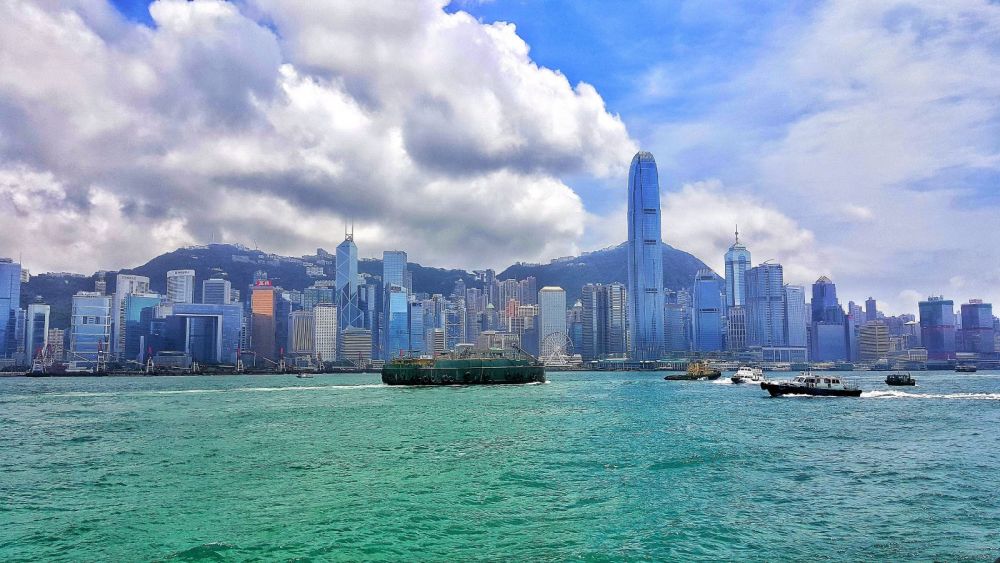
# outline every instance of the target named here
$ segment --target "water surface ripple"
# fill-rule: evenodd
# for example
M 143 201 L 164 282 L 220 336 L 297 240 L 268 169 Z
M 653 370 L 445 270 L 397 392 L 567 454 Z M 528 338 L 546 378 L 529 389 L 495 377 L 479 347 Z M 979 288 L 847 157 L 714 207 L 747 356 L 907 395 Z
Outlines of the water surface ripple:
M 547 384 L 505 387 L 394 388 L 380 385 L 376 375 L 322 376 L 303 381 L 290 376 L 216 377 L 0 379 L 0 560 L 566 560 L 992 560 L 1000 556 L 1000 374 L 917 373 L 917 388 L 888 388 L 878 380 L 885 374 L 857 374 L 867 392 L 859 399 L 770 399 L 758 388 L 706 382 L 666 382 L 653 373 L 555 373 Z

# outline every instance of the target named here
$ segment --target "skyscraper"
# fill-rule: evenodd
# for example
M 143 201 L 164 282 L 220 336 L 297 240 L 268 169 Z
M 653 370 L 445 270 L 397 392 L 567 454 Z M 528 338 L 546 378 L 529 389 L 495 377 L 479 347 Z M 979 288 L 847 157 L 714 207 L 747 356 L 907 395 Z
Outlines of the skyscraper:
M 269 281 L 262 280 L 256 282 L 252 288 L 250 301 L 251 313 L 251 348 L 258 357 L 266 358 L 274 361 L 276 357 L 276 326 L 275 317 L 277 305 L 277 297 L 273 287 Z
M 231 283 L 229 280 L 218 278 L 214 278 L 203 281 L 203 287 L 202 304 L 228 304 L 232 302 L 232 293 Z
M 195 271 L 190 269 L 183 270 L 171 270 L 166 273 L 166 301 L 173 303 L 193 303 L 194 288 L 195 282 Z
M 812 322 L 810 327 L 811 335 L 811 344 L 810 357 L 811 361 L 841 361 L 850 359 L 850 338 L 848 333 L 850 329 L 847 322 L 847 317 L 839 303 L 836 292 L 836 286 L 832 280 L 826 276 L 821 276 L 812 286 L 811 316 Z
M 664 318 L 663 273 L 661 239 L 660 199 L 656 164 L 652 154 L 648 152 L 639 152 L 634 157 L 630 166 L 628 185 L 628 204 L 627 217 L 628 231 L 627 288 L 630 343 L 633 360 L 655 360 L 661 357 L 664 347 Z
M 778 347 L 787 345 L 784 338 L 785 320 L 783 269 L 780 264 L 764 263 L 747 271 L 747 319 L 748 327 L 747 340 L 749 346 Z
M 427 354 L 427 348 L 425 342 L 425 334 L 424 321 L 423 302 L 419 301 L 413 301 L 409 303 L 409 350 L 416 356 Z
M 96 292 L 79 292 L 73 296 L 72 301 L 70 344 L 68 359 L 74 367 L 93 369 L 97 364 L 99 352 L 107 354 L 111 335 L 112 298 Z
M 737 228 L 735 242 L 725 254 L 725 281 L 726 307 L 745 306 L 746 302 L 746 272 L 751 266 L 751 252 L 739 241 Z
M 974 299 L 967 303 L 961 305 L 961 313 L 962 327 L 960 332 L 961 336 L 961 351 L 982 354 L 991 354 L 995 352 L 995 330 L 992 309 L 992 305 L 979 299 Z
M 117 357 L 123 356 L 125 348 L 125 329 L 126 325 L 125 310 L 125 296 L 135 293 L 142 294 L 149 294 L 149 277 L 127 274 L 118 274 L 116 277 L 114 297 L 112 301 L 112 317 L 111 321 L 112 329 L 111 353 Z
M 873 297 L 869 297 L 865 302 L 865 320 L 869 322 L 877 320 L 877 305 L 876 301 Z
M 372 356 L 387 360 L 399 356 L 401 352 L 406 353 L 409 349 L 408 293 L 406 289 L 407 255 L 402 251 L 383 251 L 382 290 L 379 328 L 380 338 L 379 354 Z M 461 294 L 464 299 L 464 284 L 462 284 Z
M 385 288 L 395 285 L 405 289 L 405 274 L 407 270 L 407 254 L 403 251 L 383 251 L 383 268 L 382 283 Z
M 332 303 L 317 303 L 312 309 L 314 317 L 314 325 L 315 333 L 314 338 L 315 352 L 321 362 L 333 362 L 336 358 L 337 342 L 339 333 L 336 306 Z
M 16 334 L 15 334 L 17 314 L 20 307 L 21 265 L 8 258 L 0 258 L 0 358 L 8 358 L 13 356 L 16 350 Z
M 956 351 L 956 332 L 953 300 L 945 300 L 942 296 L 932 297 L 918 303 L 920 317 L 921 337 L 922 344 L 927 349 L 928 359 L 953 359 Z
M 407 354 L 410 348 L 409 321 L 409 308 L 408 297 L 405 287 L 397 284 L 392 284 L 387 289 L 384 310 L 385 310 L 386 344 L 384 350 L 385 355 L 383 359 L 387 360 Z
M 805 299 L 805 287 L 793 285 L 786 285 L 784 289 L 785 295 L 785 317 L 784 338 L 787 346 L 804 348 L 808 346 L 807 315 Z
M 578 351 L 585 361 L 624 356 L 627 350 L 626 341 L 627 336 L 625 311 L 627 299 L 625 285 L 618 283 L 610 284 L 588 284 L 583 287 L 581 297 L 582 348 Z
M 545 357 L 561 351 L 565 353 L 567 350 L 561 349 L 568 337 L 566 319 L 566 293 L 561 287 L 547 286 L 539 290 L 538 297 L 539 319 L 539 348 L 541 356 Z
M 715 273 L 708 269 L 700 269 L 695 276 L 693 298 L 694 302 L 693 321 L 694 351 L 705 352 L 720 351 L 724 348 L 722 319 L 723 312 L 722 301 L 723 281 Z
M 315 317 L 313 311 L 306 311 L 301 310 L 291 312 L 289 322 L 287 349 L 290 354 L 301 355 L 313 355 L 315 351 Z
M 337 307 L 339 318 L 339 328 L 341 333 L 348 327 L 362 328 L 364 324 L 364 316 L 359 306 L 358 291 L 358 278 L 357 249 L 351 232 L 346 235 L 344 241 L 336 248 L 336 273 L 335 277 L 337 297 Z M 338 350 L 345 351 L 342 341 L 338 346 Z M 370 350 L 368 355 L 370 359 Z
M 26 342 L 25 349 L 27 356 L 27 360 L 29 364 L 38 354 L 42 350 L 47 346 L 50 314 L 50 306 L 43 303 L 33 303 L 28 305 L 26 319 Z
M 124 345 L 120 351 L 120 358 L 127 360 L 138 360 L 146 351 L 146 344 L 143 338 L 148 338 L 150 330 L 150 320 L 153 316 L 152 310 L 161 304 L 161 295 L 153 293 L 132 293 L 124 295 L 123 308 L 123 321 L 120 326 L 120 331 L 124 341 Z

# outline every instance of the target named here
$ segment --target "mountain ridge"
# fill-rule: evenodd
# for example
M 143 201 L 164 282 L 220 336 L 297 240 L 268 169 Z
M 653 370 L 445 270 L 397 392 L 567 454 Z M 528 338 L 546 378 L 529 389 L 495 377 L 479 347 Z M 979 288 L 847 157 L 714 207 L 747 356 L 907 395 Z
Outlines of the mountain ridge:
M 88 276 L 65 272 L 34 275 L 22 287 L 21 304 L 25 307 L 39 296 L 51 306 L 50 326 L 54 328 L 68 328 L 72 295 L 78 291 L 91 291 L 99 274 L 104 273 L 109 294 L 114 292 L 116 275 L 120 273 L 149 276 L 151 292 L 166 293 L 166 271 L 177 269 L 194 269 L 196 279 L 195 300 L 200 301 L 201 281 L 223 272 L 244 299 L 257 270 L 265 271 L 274 283 L 290 290 L 302 290 L 318 280 L 332 280 L 335 274 L 335 256 L 320 248 L 315 254 L 296 257 L 285 256 L 233 244 L 214 243 L 180 248 L 157 256 L 140 266 L 114 271 L 97 272 Z M 567 300 L 571 303 L 577 299 L 585 283 L 626 282 L 626 242 L 615 246 L 584 253 L 578 256 L 557 258 L 546 264 L 516 263 L 497 273 L 497 279 L 535 277 L 539 288 L 548 285 L 562 286 L 567 292 Z M 469 288 L 480 286 L 473 273 L 465 270 L 432 267 L 408 261 L 415 292 L 450 294 L 455 283 L 461 278 Z M 690 287 L 697 270 L 708 266 L 690 254 L 662 242 L 664 257 L 664 286 L 674 290 Z M 358 260 L 359 273 L 381 276 L 382 260 L 375 258 Z M 322 276 L 310 275 L 307 270 L 308 265 L 322 267 Z

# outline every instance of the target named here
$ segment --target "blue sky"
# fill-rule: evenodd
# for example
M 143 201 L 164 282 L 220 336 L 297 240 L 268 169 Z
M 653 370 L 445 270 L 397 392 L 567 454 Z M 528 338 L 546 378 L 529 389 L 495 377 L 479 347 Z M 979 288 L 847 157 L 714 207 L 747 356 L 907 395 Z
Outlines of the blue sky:
M 756 261 L 780 260 L 790 283 L 809 284 L 822 274 L 832 277 L 848 300 L 875 296 L 891 311 L 911 310 L 926 295 L 1000 300 L 1000 5 L 986 0 L 770 2 L 694 1 L 689 2 L 457 1 L 442 8 L 436 0 L 391 3 L 171 0 L 148 2 L 117 0 L 109 13 L 100 0 L 69 0 L 61 5 L 22 0 L 4 16 L 6 82 L 0 81 L 0 137 L 22 141 L 0 145 L 0 177 L 29 195 L 11 203 L 25 218 L 47 210 L 57 193 L 69 233 L 77 224 L 98 228 L 108 215 L 157 225 L 161 246 L 212 240 L 265 240 L 273 250 L 295 254 L 323 244 L 350 219 L 360 224 L 361 254 L 376 255 L 384 248 L 404 247 L 417 261 L 470 268 L 549 258 L 598 248 L 624 240 L 624 168 L 635 149 L 653 151 L 660 169 L 665 241 L 694 254 L 718 270 L 736 222 Z M 152 250 L 125 238 L 110 252 L 47 253 L 35 268 L 121 267 L 148 257 Z M 4 244 L 35 244 L 46 232 L 29 230 Z M 378 155 L 390 155 L 391 166 L 379 166 Z M 118 160 L 84 148 L 103 147 Z

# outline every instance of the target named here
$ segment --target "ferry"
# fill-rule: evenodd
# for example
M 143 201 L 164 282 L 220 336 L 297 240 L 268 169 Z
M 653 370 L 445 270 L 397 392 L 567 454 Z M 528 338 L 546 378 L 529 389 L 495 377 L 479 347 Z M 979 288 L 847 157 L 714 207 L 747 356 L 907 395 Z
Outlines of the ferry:
M 772 381 L 764 381 L 760 383 L 761 388 L 767 391 L 773 397 L 785 395 L 834 396 L 859 397 L 863 391 L 855 385 L 836 376 L 817 375 L 807 372 L 796 377 L 792 380 Z
M 386 363 L 381 370 L 382 383 L 389 385 L 473 385 L 542 383 L 546 381 L 544 364 L 533 356 L 519 349 L 494 349 L 484 350 L 465 349 L 433 358 L 400 358 Z
M 752 366 L 741 366 L 737 371 L 730 379 L 733 384 L 750 383 L 760 382 L 764 380 L 764 372 L 760 367 Z
M 977 373 L 977 366 L 974 364 L 960 364 L 955 367 L 955 372 L 962 373 Z

